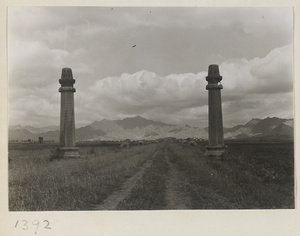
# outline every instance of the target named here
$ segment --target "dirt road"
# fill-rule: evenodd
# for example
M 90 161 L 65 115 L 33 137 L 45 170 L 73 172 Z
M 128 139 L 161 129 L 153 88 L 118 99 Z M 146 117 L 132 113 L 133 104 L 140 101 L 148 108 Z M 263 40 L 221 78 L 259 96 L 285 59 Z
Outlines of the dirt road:
M 158 149 L 153 155 L 151 159 L 150 159 L 146 162 L 144 164 L 136 174 L 125 181 L 120 190 L 117 191 L 112 194 L 106 199 L 104 200 L 103 204 L 99 205 L 95 207 L 95 210 L 115 210 L 120 202 L 124 200 L 130 193 L 131 191 L 137 183 L 138 181 L 143 175 L 146 169 L 148 168 L 152 165 L 152 161 L 158 153 Z
M 169 167 L 169 171 L 167 180 L 166 185 L 166 196 L 167 204 L 166 209 L 185 209 L 189 208 L 190 204 L 190 198 L 188 193 L 186 190 L 186 184 L 181 176 L 179 171 L 177 167 L 171 162 L 169 153 L 168 152 L 167 148 L 165 148 L 164 151 L 164 157 L 166 160 Z
M 119 190 L 113 193 L 104 200 L 103 204 L 95 206 L 95 210 L 116 210 L 119 204 L 123 201 L 129 198 L 133 191 L 141 190 L 141 183 L 143 182 L 143 178 L 148 178 L 144 175 L 149 175 L 149 171 L 147 171 L 150 167 L 153 168 L 153 161 L 155 158 L 159 158 L 161 163 L 165 163 L 167 167 L 165 173 L 161 173 L 163 177 L 161 181 L 164 181 L 165 189 L 156 189 L 151 192 L 151 195 L 163 195 L 165 204 L 163 209 L 188 209 L 190 205 L 190 199 L 189 195 L 186 190 L 186 184 L 181 177 L 179 171 L 175 165 L 171 162 L 170 156 L 168 152 L 167 146 L 163 146 L 158 149 L 149 160 L 145 162 L 145 163 L 136 174 L 126 180 Z M 157 191 L 164 191 L 160 192 Z

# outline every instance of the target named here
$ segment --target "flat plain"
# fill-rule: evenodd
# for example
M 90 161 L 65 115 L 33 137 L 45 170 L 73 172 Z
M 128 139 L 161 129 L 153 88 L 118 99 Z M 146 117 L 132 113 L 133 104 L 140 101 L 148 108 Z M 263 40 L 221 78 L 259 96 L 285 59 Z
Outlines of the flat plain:
M 272 142 L 268 141 L 252 142 L 229 141 L 225 144 L 229 147 L 223 161 L 204 156 L 206 142 L 198 142 L 196 146 L 191 146 L 185 143 L 179 143 L 172 139 L 167 139 L 145 145 L 131 145 L 127 148 L 121 149 L 119 145 L 112 145 L 84 146 L 80 147 L 81 158 L 57 160 L 51 159 L 57 146 L 53 144 L 9 144 L 9 211 L 31 211 L 128 210 L 219 209 L 291 209 L 295 208 L 294 195 L 294 145 L 292 141 Z

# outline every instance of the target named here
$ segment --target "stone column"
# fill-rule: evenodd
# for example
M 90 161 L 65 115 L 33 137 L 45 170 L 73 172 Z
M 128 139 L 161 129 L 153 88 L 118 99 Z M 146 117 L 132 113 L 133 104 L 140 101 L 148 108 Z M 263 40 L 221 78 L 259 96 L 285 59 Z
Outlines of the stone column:
M 208 90 L 209 108 L 209 144 L 206 148 L 207 150 L 205 155 L 210 156 L 220 157 L 224 155 L 226 149 L 224 145 L 223 130 L 222 112 L 221 91 L 223 87 L 220 83 L 222 77 L 219 73 L 219 69 L 218 65 L 210 65 L 208 69 L 208 75 L 205 79 L 209 82 L 206 88 Z
M 76 90 L 72 85 L 76 82 L 73 78 L 72 71 L 70 68 L 63 68 L 62 71 L 61 79 L 58 80 L 61 85 L 59 91 L 61 94 L 61 103 L 60 126 L 60 147 L 57 151 L 58 158 L 73 157 L 80 157 L 79 152 L 78 153 L 79 148 L 75 147 L 76 143 L 75 138 L 75 128 L 74 97 L 74 93 Z

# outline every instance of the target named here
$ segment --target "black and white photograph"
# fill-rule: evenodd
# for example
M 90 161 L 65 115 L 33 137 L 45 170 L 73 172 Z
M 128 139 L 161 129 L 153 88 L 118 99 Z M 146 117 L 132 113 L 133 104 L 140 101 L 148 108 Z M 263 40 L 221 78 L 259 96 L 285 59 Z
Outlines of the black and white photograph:
M 9 211 L 70 211 L 135 210 L 247 209 L 295 209 L 294 172 L 293 48 L 293 10 L 288 7 L 266 8 L 208 7 L 9 7 L 8 12 L 8 48 L 9 102 L 8 161 Z
M 0 235 L 39 235 L 43 236 L 122 235 L 138 236 L 167 235 L 177 236 L 186 235 L 258 235 L 275 236 L 299 234 L 299 157 L 299 67 L 300 6 L 297 1 L 265 0 L 260 2 L 211 0 L 164 1 L 120 1 L 110 2 L 106 0 L 51 0 L 2 0 L 0 4 L 0 149 L 1 153 L 0 164 Z

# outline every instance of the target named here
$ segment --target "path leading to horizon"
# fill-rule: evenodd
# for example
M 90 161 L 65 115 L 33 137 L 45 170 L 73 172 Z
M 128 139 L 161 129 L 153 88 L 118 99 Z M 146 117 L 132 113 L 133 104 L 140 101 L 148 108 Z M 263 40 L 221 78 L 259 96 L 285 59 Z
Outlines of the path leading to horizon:
M 168 178 L 166 184 L 166 196 L 167 204 L 166 209 L 186 209 L 190 207 L 190 196 L 189 196 L 187 191 L 186 190 L 186 184 L 183 179 L 180 175 L 180 173 L 177 167 L 172 163 L 171 158 L 168 152 L 167 148 L 165 148 L 164 153 L 164 157 L 169 167 L 169 171 Z
M 149 160 L 144 163 L 144 164 L 136 174 L 126 180 L 119 190 L 114 192 L 104 200 L 102 204 L 96 206 L 93 210 L 116 210 L 119 204 L 130 196 L 131 192 L 137 187 L 138 187 L 144 174 L 147 174 L 146 170 L 152 166 L 153 162 L 157 155 L 160 155 L 161 161 L 166 163 L 168 171 L 165 172 L 165 183 L 166 187 L 163 193 L 166 204 L 167 205 L 161 209 L 167 209 L 171 210 L 180 209 L 186 209 L 190 208 L 190 197 L 186 189 L 186 184 L 182 178 L 179 171 L 177 166 L 171 162 L 171 158 L 168 151 L 167 146 L 165 146 L 158 149 Z M 151 194 L 158 194 L 158 192 L 154 192 Z
M 149 160 L 144 163 L 144 164 L 136 174 L 131 177 L 127 179 L 120 189 L 121 190 L 116 191 L 112 194 L 106 198 L 102 204 L 95 207 L 95 210 L 115 210 L 120 202 L 124 200 L 130 193 L 137 183 L 142 177 L 146 169 L 150 167 L 152 164 L 152 162 L 155 157 L 158 153 L 158 149 Z

